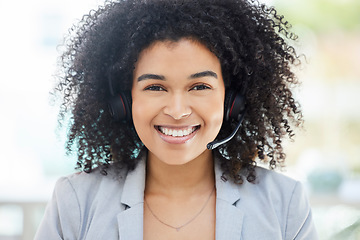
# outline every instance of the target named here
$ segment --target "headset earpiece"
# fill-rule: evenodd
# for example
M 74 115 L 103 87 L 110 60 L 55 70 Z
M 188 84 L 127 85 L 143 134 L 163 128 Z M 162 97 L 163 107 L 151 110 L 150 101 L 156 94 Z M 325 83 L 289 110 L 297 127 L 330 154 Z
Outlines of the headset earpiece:
M 245 97 L 240 93 L 233 90 L 227 90 L 225 95 L 224 112 L 224 118 L 227 122 L 231 119 L 235 119 L 235 120 L 239 121 L 245 110 Z
M 224 110 L 224 119 L 225 121 L 229 121 L 230 119 L 234 119 L 238 122 L 236 127 L 228 137 L 224 139 L 219 140 L 215 140 L 207 144 L 207 149 L 212 150 L 223 144 L 227 143 L 229 141 L 235 136 L 239 129 L 241 125 L 245 115 L 246 109 L 245 102 L 245 98 L 241 93 L 231 90 L 227 90 L 225 95 Z
M 117 121 L 125 120 L 127 121 L 131 120 L 132 116 L 131 111 L 131 94 L 126 92 L 121 92 L 111 98 L 108 104 L 110 113 L 110 115 Z

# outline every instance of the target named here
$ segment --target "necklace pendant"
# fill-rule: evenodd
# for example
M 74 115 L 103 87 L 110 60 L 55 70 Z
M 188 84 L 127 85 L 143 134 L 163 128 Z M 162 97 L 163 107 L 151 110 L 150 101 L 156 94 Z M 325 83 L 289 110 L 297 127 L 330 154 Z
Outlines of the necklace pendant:
M 175 228 L 177 232 L 179 232 L 181 228 L 182 227 L 177 227 L 179 228 Z

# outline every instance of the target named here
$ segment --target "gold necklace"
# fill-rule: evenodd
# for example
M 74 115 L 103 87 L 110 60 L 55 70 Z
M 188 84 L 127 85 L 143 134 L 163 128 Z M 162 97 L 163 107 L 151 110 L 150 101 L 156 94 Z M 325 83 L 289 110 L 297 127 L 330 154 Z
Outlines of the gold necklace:
M 202 212 L 209 201 L 211 197 L 215 190 L 215 187 L 214 187 L 208 198 L 203 206 L 198 213 L 185 223 L 177 227 L 171 225 L 166 223 L 163 221 L 155 214 L 154 213 L 147 202 L 145 197 L 144 196 L 144 201 L 150 212 L 154 217 L 156 219 L 161 223 L 166 226 L 175 229 L 177 231 L 179 231 L 184 227 L 196 219 Z

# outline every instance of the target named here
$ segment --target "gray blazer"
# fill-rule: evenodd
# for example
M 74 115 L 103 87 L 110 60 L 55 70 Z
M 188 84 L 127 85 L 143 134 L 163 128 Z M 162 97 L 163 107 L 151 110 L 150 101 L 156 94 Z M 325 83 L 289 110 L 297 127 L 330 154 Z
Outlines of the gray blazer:
M 59 179 L 56 185 L 52 199 L 48 205 L 42 222 L 35 237 L 36 240 L 53 240 L 57 239 L 72 240 L 78 239 L 95 240 L 110 240 L 114 239 L 129 240 L 143 240 L 143 219 L 145 176 L 145 161 L 140 161 L 134 171 L 118 173 L 116 178 L 111 170 L 107 176 L 103 176 L 97 171 L 90 174 L 78 173 Z M 225 181 L 221 179 L 222 171 L 217 163 L 215 169 L 217 195 L 216 202 L 216 240 L 271 240 L 284 239 L 288 240 L 299 239 L 318 239 L 314 228 L 310 206 L 300 183 L 283 175 L 260 167 L 256 167 L 257 183 L 253 184 L 246 181 L 241 185 L 234 184 L 231 180 Z

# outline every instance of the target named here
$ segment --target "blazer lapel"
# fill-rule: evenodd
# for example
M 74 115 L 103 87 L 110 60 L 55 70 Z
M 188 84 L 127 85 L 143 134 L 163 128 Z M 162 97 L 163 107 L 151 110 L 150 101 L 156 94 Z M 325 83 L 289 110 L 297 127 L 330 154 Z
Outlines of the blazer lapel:
M 222 180 L 222 171 L 220 168 L 219 164 L 215 164 L 216 190 L 217 188 L 216 211 L 216 240 L 237 240 L 241 239 L 242 226 L 244 214 L 236 205 L 240 199 L 240 195 L 239 186 L 234 183 L 230 180 L 226 181 Z
M 145 176 L 145 160 L 140 160 L 138 165 L 133 171 L 128 173 L 125 180 L 121 201 L 124 206 L 125 210 L 118 214 L 117 216 L 119 232 L 119 239 L 124 240 L 143 240 L 143 210 L 144 202 Z
M 139 204 L 137 205 L 132 207 L 122 212 L 117 216 L 119 232 L 119 239 L 124 240 L 142 240 L 143 238 L 143 204 Z

